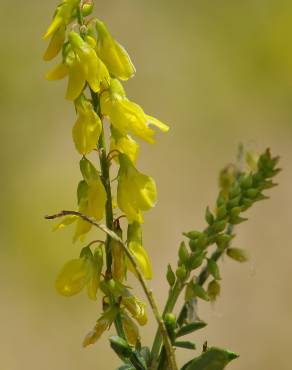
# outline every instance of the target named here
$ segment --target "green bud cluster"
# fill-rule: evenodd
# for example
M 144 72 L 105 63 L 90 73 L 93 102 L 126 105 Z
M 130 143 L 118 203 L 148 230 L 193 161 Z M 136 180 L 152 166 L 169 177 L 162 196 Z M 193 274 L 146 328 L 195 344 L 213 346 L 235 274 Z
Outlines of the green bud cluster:
M 259 158 L 257 164 L 257 170 L 249 173 L 237 170 L 234 166 L 225 168 L 220 175 L 220 191 L 216 203 L 216 208 L 213 214 L 208 206 L 205 213 L 205 219 L 208 225 L 204 231 L 191 231 L 183 234 L 189 239 L 189 251 L 186 247 L 185 243 L 182 243 L 179 250 L 179 265 L 186 267 L 188 271 L 198 268 L 206 257 L 207 253 L 206 249 L 215 243 L 220 252 L 227 250 L 227 255 L 235 260 L 242 262 L 247 261 L 247 256 L 245 252 L 237 248 L 229 248 L 230 243 L 234 236 L 229 228 L 246 220 L 241 214 L 251 207 L 254 203 L 268 198 L 262 192 L 277 185 L 271 179 L 277 175 L 280 169 L 276 167 L 280 157 L 272 157 L 268 148 Z M 210 258 L 207 261 L 207 268 L 209 273 L 216 281 L 220 280 L 220 272 L 217 264 L 214 259 Z M 214 293 L 214 283 L 212 289 Z
M 236 261 L 243 262 L 248 260 L 247 252 L 243 249 L 231 247 L 231 243 L 234 237 L 234 227 L 247 219 L 242 216 L 254 203 L 268 198 L 263 192 L 275 186 L 273 179 L 281 170 L 277 167 L 279 157 L 272 157 L 268 148 L 257 160 L 256 166 L 253 165 L 252 170 L 243 171 L 238 169 L 235 165 L 230 165 L 221 171 L 219 179 L 219 191 L 214 212 L 207 207 L 205 213 L 205 218 L 207 226 L 203 231 L 193 230 L 182 234 L 188 238 L 188 246 L 185 241 L 181 242 L 178 252 L 178 265 L 175 274 L 169 264 L 166 276 L 172 293 L 179 285 L 182 290 L 185 286 L 185 304 L 177 320 L 179 330 L 184 330 L 185 324 L 189 322 L 186 318 L 198 298 L 207 301 L 215 301 L 220 294 L 221 288 L 220 284 L 221 276 L 217 260 L 224 254 Z M 192 271 L 197 269 L 203 266 L 198 276 L 192 276 Z M 210 247 L 215 245 L 215 252 L 209 254 Z M 210 276 L 211 278 L 205 290 L 204 284 Z

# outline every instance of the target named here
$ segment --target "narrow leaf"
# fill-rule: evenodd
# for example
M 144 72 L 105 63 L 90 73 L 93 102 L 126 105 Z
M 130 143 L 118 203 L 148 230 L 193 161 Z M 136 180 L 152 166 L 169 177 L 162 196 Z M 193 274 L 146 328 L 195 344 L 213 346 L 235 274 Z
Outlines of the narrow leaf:
M 196 322 L 195 322 L 188 324 L 184 326 L 179 329 L 176 335 L 176 337 L 179 337 L 184 336 L 200 329 L 205 327 L 208 324 L 202 321 L 198 321 Z
M 189 341 L 176 341 L 174 344 L 175 347 L 178 347 L 186 349 L 194 350 L 196 349 L 196 345 L 193 343 Z

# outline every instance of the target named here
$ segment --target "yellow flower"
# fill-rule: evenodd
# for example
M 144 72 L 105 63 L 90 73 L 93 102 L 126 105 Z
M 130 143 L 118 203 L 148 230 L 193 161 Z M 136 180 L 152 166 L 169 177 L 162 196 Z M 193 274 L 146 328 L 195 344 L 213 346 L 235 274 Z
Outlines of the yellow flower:
M 83 40 L 79 34 L 73 31 L 68 36 L 70 44 L 75 54 L 75 62 L 70 66 L 69 64 L 69 83 L 67 93 L 67 98 L 70 100 L 75 100 L 80 94 L 86 82 L 87 81 L 91 89 L 95 92 L 99 92 L 102 84 L 108 87 L 110 79 L 108 70 L 103 63 L 98 57 L 94 49 L 90 43 Z
M 63 25 L 54 33 L 51 39 L 47 49 L 43 57 L 44 61 L 48 61 L 52 59 L 56 56 L 58 55 L 62 48 L 65 40 L 65 26 Z
M 103 266 L 103 252 L 102 247 L 98 247 L 93 256 L 89 247 L 85 247 L 81 253 L 80 258 L 71 260 L 64 265 L 56 280 L 56 289 L 61 295 L 68 296 L 72 296 L 77 294 L 83 290 L 83 288 L 87 287 L 87 292 L 89 299 L 96 300 L 97 291 L 99 287 L 101 274 Z
M 125 279 L 126 273 L 126 257 L 123 248 L 120 243 L 116 241 L 111 239 L 111 246 L 112 260 L 113 258 L 112 265 L 112 275 L 114 279 L 118 281 L 122 281 Z
M 111 75 L 122 80 L 127 80 L 135 74 L 135 68 L 127 52 L 112 36 L 103 22 L 96 20 L 96 27 L 98 34 L 97 46 L 97 50 L 98 54 L 101 59 L 106 65 Z
M 55 80 L 63 78 L 68 75 L 68 84 L 66 96 L 67 100 L 76 100 L 82 92 L 87 82 L 92 90 L 95 92 L 100 92 L 101 86 L 108 87 L 110 80 L 109 73 L 105 65 L 98 57 L 92 45 L 92 38 L 87 38 L 87 41 L 83 40 L 79 34 L 73 31 L 68 35 L 69 43 L 65 49 L 63 62 L 56 67 L 45 76 L 49 80 Z
M 128 225 L 128 233 L 127 238 L 128 242 L 128 246 L 143 274 L 146 279 L 152 279 L 152 269 L 149 257 L 147 253 L 142 244 L 142 234 L 141 225 L 136 222 Z M 130 261 L 128 261 L 128 267 L 135 275 L 135 271 Z
M 76 148 L 79 153 L 84 155 L 89 153 L 94 150 L 97 146 L 97 144 L 102 128 L 101 120 L 94 110 L 91 103 L 82 95 L 77 101 L 75 105 L 78 114 L 78 118 L 73 128 L 72 135 L 73 133 L 73 138 Z
M 79 183 L 78 190 L 77 192 L 78 196 L 79 212 L 94 218 L 99 221 L 104 217 L 105 209 L 106 202 L 107 198 L 105 190 L 99 175 L 97 171 L 90 161 L 83 157 L 80 162 L 80 167 L 84 180 Z M 75 241 L 79 239 L 79 240 L 83 241 L 86 235 L 90 230 L 92 225 L 83 219 L 79 218 L 77 222 L 75 233 L 73 240 Z
M 68 25 L 74 17 L 74 12 L 79 4 L 80 0 L 63 0 L 63 1 L 57 8 L 52 21 L 44 36 L 43 35 L 43 39 L 47 39 L 51 36 L 55 34 L 60 28 Z
M 139 150 L 139 146 L 137 142 L 134 140 L 128 135 L 124 136 L 122 135 L 115 129 L 114 129 L 112 125 L 111 129 L 110 148 L 111 151 L 117 151 L 121 153 L 126 154 L 133 163 L 135 163 L 136 162 Z
M 91 279 L 93 275 L 94 268 L 91 260 L 87 258 L 81 258 L 77 259 L 74 259 L 67 262 L 62 269 L 58 275 L 56 282 L 56 288 L 59 294 L 66 296 L 72 296 L 77 294 L 83 290 L 83 289 Z
M 96 342 L 101 336 L 111 325 L 115 319 L 116 315 L 117 315 L 118 311 L 117 307 L 114 306 L 105 311 L 99 319 L 93 329 L 88 333 L 84 339 L 83 343 L 83 347 L 87 347 L 89 345 L 96 343 Z
M 149 143 L 154 143 L 154 130 L 149 125 L 155 126 L 164 132 L 168 131 L 168 126 L 156 119 L 146 114 L 140 106 L 133 102 L 127 99 L 123 88 L 120 82 L 116 79 L 112 79 L 111 82 L 110 88 L 102 93 L 100 102 L 102 114 L 109 117 L 111 122 L 115 129 L 119 131 L 121 135 L 126 136 L 129 132 Z
M 148 321 L 147 314 L 145 308 L 145 304 L 138 299 L 137 297 L 130 295 L 126 297 L 122 297 L 121 301 L 125 308 L 130 312 L 132 316 L 141 326 L 146 325 L 147 321 Z
M 93 260 L 94 272 L 91 278 L 87 284 L 87 292 L 89 299 L 96 300 L 97 291 L 98 291 L 100 283 L 100 279 L 103 266 L 103 250 L 101 246 L 97 248 L 96 249 L 93 256 Z
M 84 348 L 88 346 L 96 343 L 97 341 L 106 330 L 108 329 L 109 325 L 108 320 L 104 318 L 102 318 L 98 320 L 97 323 L 94 327 L 85 337 L 82 344 Z
M 156 186 L 154 180 L 150 177 L 143 174 L 138 171 L 125 154 L 119 154 L 120 168 L 118 178 L 117 200 L 119 208 L 125 213 L 130 224 L 136 221 L 140 224 L 143 223 L 142 211 L 146 211 L 154 207 L 156 202 L 157 196 Z
M 78 210 L 81 213 L 87 216 L 92 217 L 98 221 L 100 221 L 104 216 L 107 196 L 99 175 L 97 171 L 90 161 L 88 161 L 85 157 L 80 160 L 80 167 L 84 180 L 80 181 L 77 188 Z M 86 235 L 91 229 L 92 225 L 80 217 L 75 215 L 71 216 L 71 215 L 64 218 L 61 223 L 60 223 L 53 228 L 56 230 L 61 229 L 68 225 L 76 222 L 76 227 L 73 239 L 74 242 L 78 240 L 83 241 Z
M 139 337 L 139 330 L 137 326 L 133 320 L 125 313 L 127 312 L 122 312 L 122 314 L 121 315 L 123 328 L 126 335 L 128 341 L 131 345 L 135 346 Z

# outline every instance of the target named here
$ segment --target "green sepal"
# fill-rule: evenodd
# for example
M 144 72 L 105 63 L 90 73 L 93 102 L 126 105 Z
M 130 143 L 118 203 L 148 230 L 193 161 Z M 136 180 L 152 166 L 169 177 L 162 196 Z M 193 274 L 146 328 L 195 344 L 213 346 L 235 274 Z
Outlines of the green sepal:
M 190 301 L 193 298 L 200 298 L 206 301 L 210 301 L 210 299 L 207 293 L 203 287 L 198 284 L 192 281 L 186 286 L 185 299 L 186 301 Z
M 187 266 L 190 270 L 193 270 L 197 268 L 202 264 L 205 257 L 206 256 L 206 252 L 192 252 L 188 261 Z
M 196 349 L 196 345 L 193 343 L 189 341 L 176 341 L 174 344 L 175 348 L 176 347 L 187 349 L 194 350 Z
M 176 334 L 176 337 L 179 337 L 187 335 L 193 332 L 203 328 L 207 326 L 207 323 L 206 323 L 202 321 L 196 321 L 198 322 L 193 322 L 189 324 L 185 325 L 178 330 Z
M 176 279 L 175 273 L 174 273 L 170 264 L 168 264 L 167 269 L 166 277 L 168 282 L 171 288 L 175 283 Z
M 130 346 L 127 342 L 127 341 L 122 338 L 118 336 L 113 336 L 109 338 L 109 339 L 111 347 L 116 353 L 119 357 L 129 358 L 132 354 L 132 350 Z
M 189 257 L 189 253 L 184 241 L 182 242 L 181 243 L 179 249 L 179 260 L 184 264 L 188 261 Z
M 225 249 L 229 244 L 230 242 L 234 237 L 234 235 L 224 234 L 220 234 L 216 236 L 216 243 L 218 247 L 221 251 Z
M 212 232 L 217 233 L 219 233 L 225 230 L 227 223 L 227 222 L 224 218 L 223 220 L 217 221 L 211 226 L 211 228 Z
M 247 252 L 245 250 L 238 248 L 228 248 L 227 251 L 227 255 L 234 260 L 235 260 L 242 263 L 248 261 L 249 259 Z
M 208 270 L 213 277 L 217 280 L 221 280 L 220 271 L 218 265 L 214 259 L 210 258 L 209 260 L 208 258 L 208 265 L 207 263 Z
M 209 296 L 211 301 L 215 301 L 220 294 L 221 288 L 219 282 L 216 280 L 212 280 L 208 285 L 207 292 Z
M 91 250 L 89 246 L 85 246 L 87 247 L 82 248 L 80 254 L 80 258 L 86 257 L 87 258 L 93 258 L 93 255 Z
M 77 192 L 77 199 L 78 205 L 79 205 L 82 199 L 86 199 L 88 195 L 88 185 L 85 180 L 83 180 L 78 183 Z
M 188 366 L 183 369 L 188 370 L 223 370 L 227 366 L 229 362 L 239 357 L 238 355 L 232 352 L 214 347 L 210 348 L 200 356 L 191 361 Z
M 224 219 L 226 217 L 227 213 L 226 205 L 224 204 L 219 207 L 218 208 L 216 213 L 218 221 L 219 220 Z
M 203 234 L 202 233 L 202 232 L 194 230 L 189 232 L 184 232 L 183 235 L 190 239 L 196 239 Z
M 214 216 L 211 212 L 208 206 L 206 209 L 205 215 L 205 219 L 207 223 L 211 226 L 214 222 Z
M 186 278 L 188 273 L 186 267 L 183 265 L 182 265 L 177 268 L 176 273 L 177 278 L 181 280 L 182 281 Z

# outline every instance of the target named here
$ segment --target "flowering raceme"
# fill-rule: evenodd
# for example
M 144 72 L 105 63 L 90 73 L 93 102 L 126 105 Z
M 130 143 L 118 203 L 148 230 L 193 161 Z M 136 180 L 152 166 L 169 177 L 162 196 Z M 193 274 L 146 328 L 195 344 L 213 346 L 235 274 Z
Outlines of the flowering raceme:
M 125 81 L 134 76 L 135 68 L 128 53 L 113 37 L 104 23 L 96 18 L 84 19 L 92 11 L 93 3 L 89 0 L 62 0 L 44 37 L 51 40 L 43 58 L 48 61 L 60 54 L 62 59 L 46 76 L 48 80 L 58 80 L 68 77 L 66 99 L 73 101 L 77 117 L 72 130 L 72 137 L 77 152 L 81 155 L 80 166 L 82 178 L 77 187 L 77 210 L 68 215 L 68 211 L 64 212 L 65 216 L 55 229 L 60 229 L 74 223 L 75 229 L 73 240 L 83 242 L 94 224 L 100 222 L 105 218 L 106 228 L 120 238 L 109 235 L 92 254 L 91 245 L 101 241 L 95 240 L 82 249 L 79 257 L 66 263 L 57 278 L 56 288 L 59 293 L 66 296 L 72 296 L 86 289 L 89 299 L 95 299 L 99 288 L 102 294 L 102 302 L 103 312 L 93 329 L 84 339 L 83 346 L 95 343 L 102 334 L 114 322 L 119 331 L 132 345 L 136 345 L 139 337 L 138 328 L 133 319 L 141 325 L 145 325 L 147 321 L 145 304 L 132 294 L 125 284 L 128 269 L 143 279 L 152 279 L 152 270 L 150 260 L 142 242 L 142 234 L 143 212 L 155 207 L 157 196 L 156 185 L 152 178 L 140 172 L 136 167 L 139 150 L 135 137 L 154 144 L 154 126 L 164 132 L 168 131 L 168 126 L 151 116 L 147 115 L 141 107 L 127 98 L 125 90 L 120 81 Z M 119 167 L 117 179 L 117 207 L 113 207 L 115 197 L 110 172 L 113 159 Z M 120 227 L 119 218 L 125 215 L 128 221 L 128 228 L 123 231 Z M 105 133 L 109 133 L 110 148 L 107 152 Z M 100 170 L 95 167 L 95 155 L 99 158 Z M 127 242 L 123 242 L 124 236 L 127 232 Z M 108 131 L 104 126 L 109 123 Z M 90 160 L 85 156 L 91 155 Z M 106 268 L 102 265 L 105 260 Z

